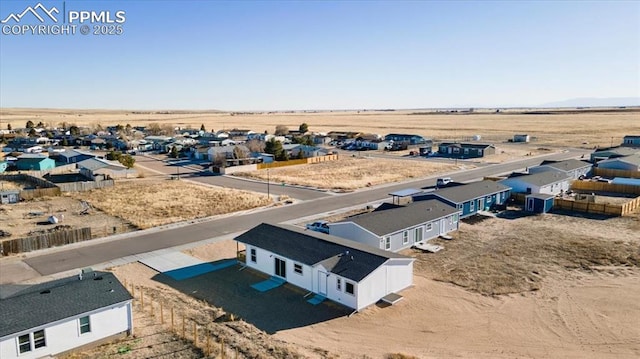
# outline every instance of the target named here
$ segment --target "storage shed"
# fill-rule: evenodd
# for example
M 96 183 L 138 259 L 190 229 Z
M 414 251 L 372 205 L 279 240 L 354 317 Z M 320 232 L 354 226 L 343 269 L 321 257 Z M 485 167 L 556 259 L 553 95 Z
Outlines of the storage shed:
M 525 197 L 525 210 L 529 212 L 538 213 L 548 213 L 552 209 L 554 202 L 554 195 L 548 194 L 543 194 L 540 193 L 536 194 L 530 194 Z

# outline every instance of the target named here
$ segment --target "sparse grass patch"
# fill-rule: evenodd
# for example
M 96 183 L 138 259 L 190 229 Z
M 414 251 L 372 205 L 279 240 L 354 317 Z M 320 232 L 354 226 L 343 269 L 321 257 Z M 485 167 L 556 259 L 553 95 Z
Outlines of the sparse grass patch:
M 417 271 L 425 274 L 433 279 L 452 283 L 485 295 L 497 295 L 536 290 L 540 289 L 545 276 L 551 273 L 566 273 L 566 270 L 596 270 L 600 267 L 608 267 L 627 268 L 640 266 L 639 240 L 634 229 L 636 224 L 634 219 L 624 218 L 609 219 L 605 227 L 603 221 L 554 215 L 546 215 L 520 218 L 515 220 L 492 219 L 472 224 L 463 224 L 452 241 L 434 241 L 444 246 L 446 250 L 433 254 L 425 254 L 413 250 L 411 254 L 418 258 L 416 265 Z M 611 236 L 598 230 L 607 227 L 617 228 L 615 236 Z M 573 222 L 569 227 L 561 224 Z
M 115 187 L 95 190 L 73 195 L 80 199 L 84 199 L 92 205 L 110 215 L 119 217 L 142 229 L 148 228 L 160 225 L 250 209 L 267 205 L 272 202 L 265 196 L 250 192 L 232 189 L 220 189 L 201 186 L 184 181 L 155 180 L 139 180 L 123 182 L 118 182 Z
M 342 157 L 337 161 L 331 161 L 312 164 L 283 167 L 270 169 L 269 178 L 272 183 L 283 183 L 335 190 L 351 190 L 384 183 L 395 182 L 415 178 L 425 177 L 431 175 L 456 170 L 456 166 L 450 164 L 427 162 L 396 160 L 362 157 Z M 235 173 L 236 175 L 267 180 L 267 171 L 254 171 L 250 172 Z

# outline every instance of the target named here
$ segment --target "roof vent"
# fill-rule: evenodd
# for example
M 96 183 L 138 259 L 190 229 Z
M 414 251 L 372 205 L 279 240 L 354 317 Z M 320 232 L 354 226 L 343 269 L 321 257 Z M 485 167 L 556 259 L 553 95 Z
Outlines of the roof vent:
M 95 277 L 94 280 L 101 280 L 104 278 L 101 276 L 97 277 Z
M 44 290 L 39 293 L 41 294 L 49 294 L 52 292 L 48 289 L 46 290 Z

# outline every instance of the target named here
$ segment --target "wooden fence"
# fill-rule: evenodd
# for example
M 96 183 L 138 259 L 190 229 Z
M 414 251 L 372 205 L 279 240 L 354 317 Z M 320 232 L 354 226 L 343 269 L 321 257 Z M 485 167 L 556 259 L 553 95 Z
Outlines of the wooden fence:
M 102 180 L 100 181 L 88 181 L 78 182 L 58 183 L 57 185 L 61 191 L 68 192 L 79 192 L 88 191 L 93 189 L 113 187 L 115 183 L 114 180 Z
M 100 238 L 117 234 L 126 233 L 131 232 L 136 230 L 135 226 L 124 224 L 118 224 L 114 225 L 108 225 L 97 227 L 96 226 L 92 227 L 92 238 Z
M 238 347 L 232 347 L 233 343 L 230 341 L 225 342 L 224 338 L 213 331 L 210 325 L 201 323 L 187 316 L 183 311 L 154 298 L 156 291 L 124 281 L 123 285 L 130 292 L 134 299 L 134 305 L 138 304 L 136 309 L 144 315 L 147 314 L 153 319 L 154 323 L 158 325 L 166 331 L 190 343 L 202 351 L 205 358 L 237 359 L 239 354 Z M 226 322 L 232 322 L 237 319 L 232 315 L 226 315 Z
M 11 254 L 15 254 L 54 247 L 89 240 L 92 238 L 91 228 L 82 228 L 78 229 L 66 230 L 29 237 L 13 239 L 0 242 L 0 253 L 5 256 Z
M 51 182 L 41 178 L 26 174 L 0 174 L 0 180 L 7 181 L 18 181 L 30 183 L 37 188 L 33 189 L 26 189 L 20 190 L 20 198 L 24 200 L 30 200 L 41 197 L 50 196 L 59 196 L 61 193 L 60 188 Z
M 597 203 L 584 202 L 564 199 L 560 198 L 554 198 L 554 205 L 553 209 L 558 209 L 604 215 L 615 216 L 622 216 L 622 205 L 617 205 Z
M 331 155 L 311 157 L 303 159 L 297 159 L 285 161 L 280 161 L 268 163 L 262 163 L 256 165 L 258 170 L 262 169 L 282 167 L 296 165 L 315 163 L 338 160 L 338 154 L 333 154 Z
M 616 193 L 633 194 L 640 195 L 640 186 L 629 185 L 623 184 L 613 184 L 605 182 L 579 181 L 572 181 L 571 189 L 575 191 L 596 192 L 609 192 Z
M 48 170 L 36 171 L 20 171 L 23 173 L 33 176 L 38 177 L 42 177 L 47 174 L 62 174 L 76 171 L 77 166 L 74 162 L 73 164 L 69 164 L 58 166 L 54 168 Z
M 640 178 L 640 171 L 632 171 L 612 169 L 608 169 L 596 167 L 593 170 L 593 174 L 596 175 L 609 178 L 619 177 L 632 178 Z

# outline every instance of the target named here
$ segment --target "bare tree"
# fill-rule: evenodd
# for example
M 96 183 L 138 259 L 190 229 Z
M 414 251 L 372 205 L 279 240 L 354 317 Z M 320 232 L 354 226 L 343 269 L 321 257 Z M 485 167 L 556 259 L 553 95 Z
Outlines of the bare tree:
M 216 153 L 213 159 L 212 163 L 214 166 L 221 167 L 226 167 L 226 157 L 225 153 L 219 152 L 220 153 Z
M 233 151 L 233 155 L 235 159 L 243 159 L 248 157 L 249 155 L 248 151 L 247 150 L 244 146 L 235 146 Z
M 277 125 L 275 129 L 275 135 L 278 136 L 284 135 L 288 134 L 289 130 L 287 126 L 283 125 Z
M 257 152 L 259 153 L 264 152 L 265 144 L 264 142 L 256 139 L 254 139 L 245 143 L 245 146 L 252 152 Z

